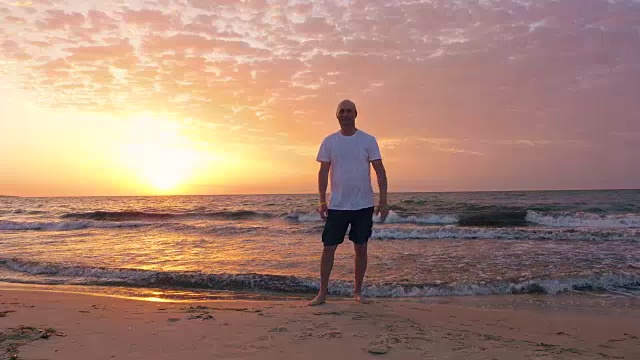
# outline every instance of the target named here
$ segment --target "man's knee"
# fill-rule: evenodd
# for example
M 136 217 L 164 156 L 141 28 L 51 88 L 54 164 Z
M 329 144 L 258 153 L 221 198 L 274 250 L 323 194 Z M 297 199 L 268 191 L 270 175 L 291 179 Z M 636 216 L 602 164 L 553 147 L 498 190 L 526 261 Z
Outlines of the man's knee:
M 338 245 L 328 245 L 323 247 L 323 253 L 333 255 L 336 251 L 338 247 Z
M 356 256 L 360 257 L 364 257 L 367 256 L 367 244 L 365 243 L 363 244 L 354 244 L 354 247 Z

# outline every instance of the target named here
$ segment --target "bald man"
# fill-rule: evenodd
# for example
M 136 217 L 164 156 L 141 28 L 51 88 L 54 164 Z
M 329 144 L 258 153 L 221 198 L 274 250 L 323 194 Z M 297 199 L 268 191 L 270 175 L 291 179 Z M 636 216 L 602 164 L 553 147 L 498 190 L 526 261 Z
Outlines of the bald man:
M 355 103 L 349 100 L 343 100 L 337 105 L 336 114 L 341 130 L 326 137 L 321 144 L 316 160 L 321 163 L 318 178 L 320 200 L 319 212 L 325 223 L 322 235 L 323 249 L 321 260 L 321 281 L 319 293 L 308 305 L 314 306 L 323 304 L 326 300 L 330 275 L 333 266 L 335 252 L 339 244 L 343 243 L 349 225 L 349 239 L 354 243 L 355 257 L 355 275 L 354 298 L 359 303 L 367 303 L 362 293 L 362 285 L 367 265 L 367 244 L 372 232 L 374 209 L 374 193 L 371 185 L 370 170 L 371 164 L 376 172 L 380 195 L 377 212 L 384 223 L 389 211 L 387 204 L 387 177 L 376 138 L 356 128 L 355 122 L 357 111 Z M 330 174 L 331 183 L 331 196 L 328 204 L 326 200 L 326 193 Z

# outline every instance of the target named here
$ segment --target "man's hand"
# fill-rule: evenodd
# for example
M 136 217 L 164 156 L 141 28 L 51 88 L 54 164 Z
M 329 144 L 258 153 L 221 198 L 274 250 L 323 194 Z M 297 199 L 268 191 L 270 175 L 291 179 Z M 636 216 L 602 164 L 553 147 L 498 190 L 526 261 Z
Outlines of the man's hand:
M 323 203 L 319 205 L 318 211 L 322 219 L 326 221 L 328 216 L 328 208 L 326 203 Z
M 375 215 L 380 214 L 380 221 L 383 223 L 386 219 L 389 213 L 389 209 L 387 203 L 387 180 L 386 171 L 383 164 L 382 160 L 378 159 L 371 162 L 373 167 L 376 171 L 380 192 L 379 205 Z
M 387 201 L 380 201 L 378 207 L 376 211 L 376 215 L 380 215 L 380 222 L 383 223 L 385 222 L 388 216 L 389 212 L 389 208 L 386 202 Z

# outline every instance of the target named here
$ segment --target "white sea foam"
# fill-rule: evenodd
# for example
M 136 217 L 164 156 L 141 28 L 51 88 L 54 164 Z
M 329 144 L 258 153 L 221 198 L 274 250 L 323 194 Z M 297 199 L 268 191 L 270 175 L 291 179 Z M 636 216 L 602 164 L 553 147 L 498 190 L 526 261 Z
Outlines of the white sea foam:
M 44 231 L 67 231 L 84 229 L 89 228 L 116 228 L 137 227 L 149 225 L 149 223 L 141 222 L 114 222 L 80 221 L 41 222 L 26 222 L 4 221 L 0 221 L 0 230 L 11 231 L 37 230 Z
M 586 227 L 609 228 L 640 228 L 640 214 L 612 214 L 604 215 L 580 212 L 574 213 L 554 213 L 548 214 L 535 211 L 527 211 L 526 220 L 530 222 L 546 226 L 565 227 Z
M 542 228 L 529 228 L 525 227 L 515 228 L 495 228 L 473 227 L 444 226 L 430 227 L 402 227 L 384 226 L 382 227 L 374 227 L 372 238 L 384 240 L 405 239 L 494 239 L 517 240 L 640 240 L 640 229 L 596 229 L 586 228 L 582 229 Z
M 23 273 L 29 277 L 28 281 L 44 284 L 111 285 L 151 287 L 164 286 L 171 288 L 181 288 L 246 291 L 271 291 L 287 293 L 308 293 L 317 291 L 319 285 L 317 280 L 297 277 L 249 273 L 245 274 L 208 274 L 197 272 L 165 272 L 130 269 L 113 269 L 82 266 L 65 266 L 47 263 L 30 262 L 8 259 L 0 260 L 0 277 L 0 281 L 19 282 L 26 282 L 28 278 L 21 278 L 18 274 Z M 400 284 L 370 283 L 363 289 L 365 295 L 373 297 L 424 297 L 439 296 L 537 293 L 554 294 L 575 290 L 587 291 L 592 290 L 613 290 L 626 287 L 633 288 L 640 286 L 640 277 L 633 275 L 609 274 L 575 278 L 553 279 L 531 279 L 520 281 L 484 281 L 477 283 L 431 283 L 406 285 Z M 353 283 L 349 281 L 337 280 L 332 282 L 331 293 L 340 296 L 351 296 L 353 289 Z

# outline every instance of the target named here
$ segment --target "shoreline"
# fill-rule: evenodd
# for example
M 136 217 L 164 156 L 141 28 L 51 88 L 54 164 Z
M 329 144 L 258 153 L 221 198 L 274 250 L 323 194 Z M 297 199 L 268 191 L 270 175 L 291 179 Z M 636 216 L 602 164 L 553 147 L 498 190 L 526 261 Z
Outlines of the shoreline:
M 453 296 L 411 299 L 373 299 L 371 304 L 357 304 L 352 300 L 331 297 L 326 305 L 306 307 L 306 296 L 296 299 L 242 300 L 185 300 L 133 299 L 108 295 L 84 294 L 34 288 L 18 284 L 11 289 L 0 287 L 0 338 L 3 348 L 12 344 L 20 359 L 188 359 L 280 359 L 286 357 L 311 359 L 338 358 L 369 359 L 374 355 L 389 359 L 634 359 L 640 358 L 640 298 L 599 294 Z

